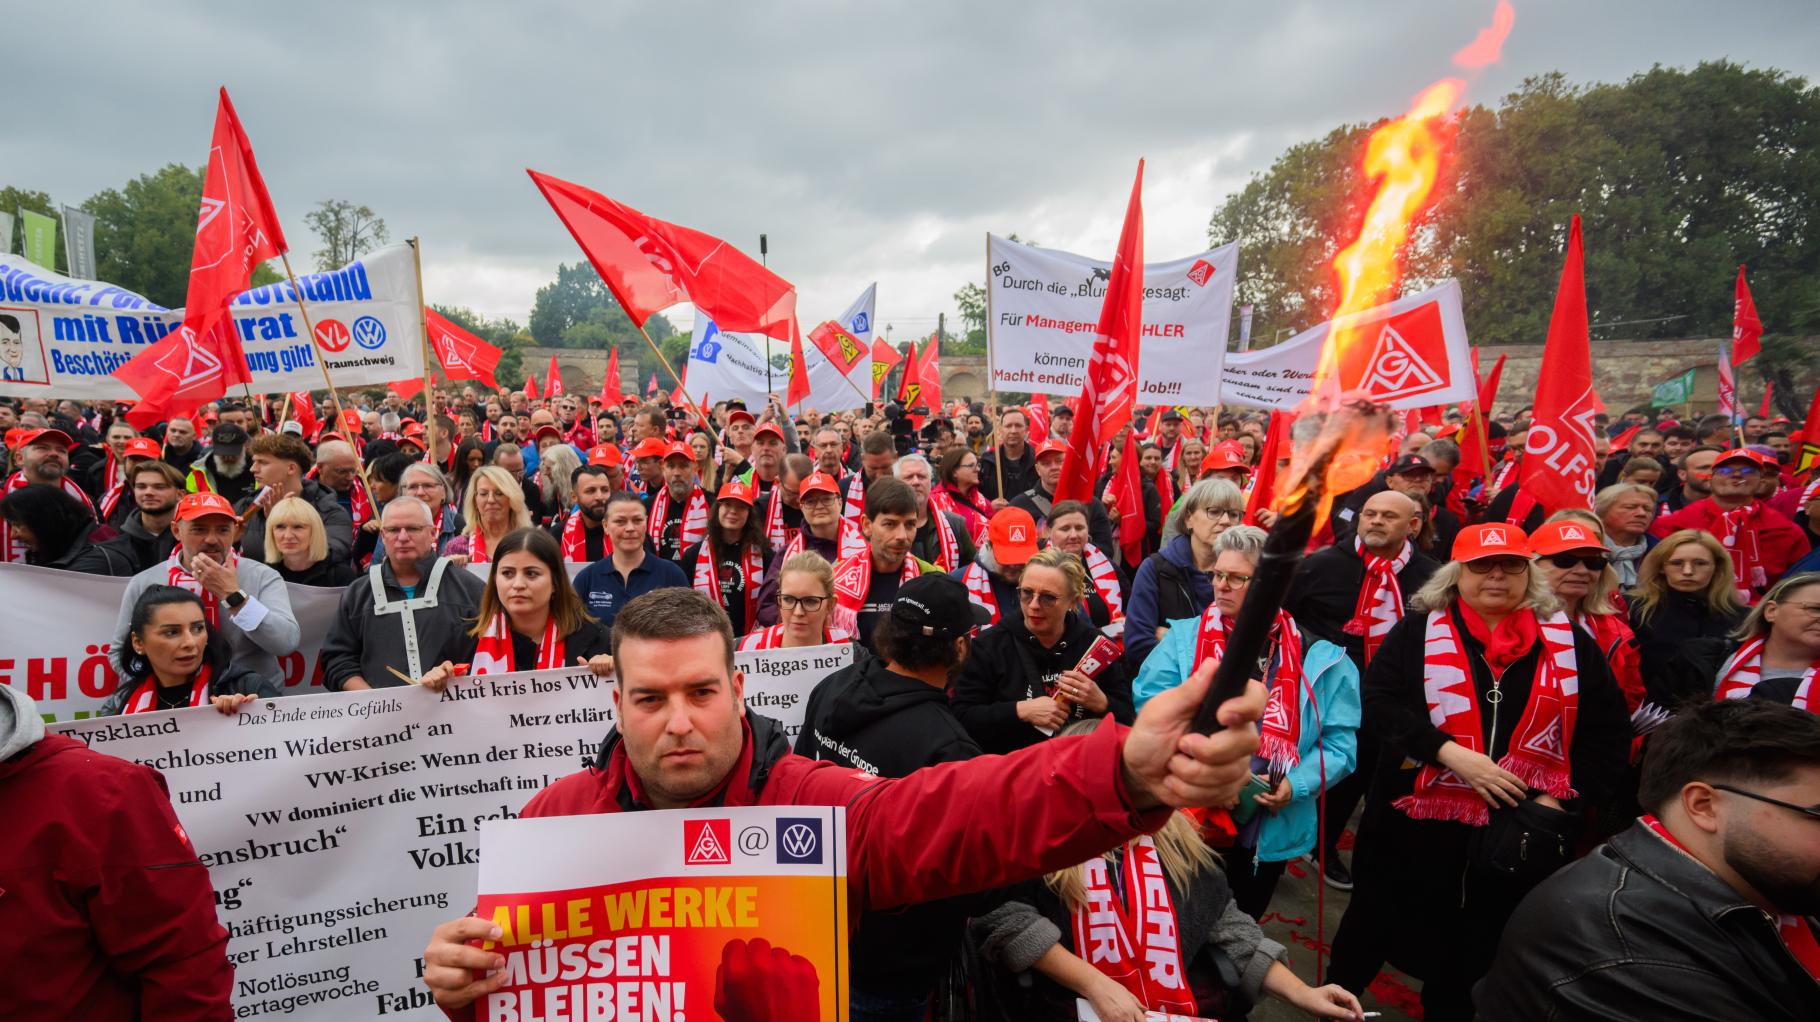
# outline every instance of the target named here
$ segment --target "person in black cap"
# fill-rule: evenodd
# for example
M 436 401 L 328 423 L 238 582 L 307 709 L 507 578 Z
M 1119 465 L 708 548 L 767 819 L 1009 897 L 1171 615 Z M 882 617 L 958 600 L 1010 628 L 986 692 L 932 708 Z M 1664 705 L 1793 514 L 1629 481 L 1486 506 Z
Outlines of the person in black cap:
M 250 469 L 244 448 L 249 438 L 245 429 L 237 423 L 224 421 L 216 425 L 211 432 L 211 444 L 208 453 L 192 465 L 185 488 L 190 492 L 213 492 L 221 495 L 231 504 L 236 504 L 252 495 L 258 484 Z
M 888 613 L 881 615 L 872 635 L 876 656 L 855 644 L 855 663 L 824 678 L 810 694 L 795 750 L 798 755 L 835 762 L 884 777 L 902 777 L 922 767 L 979 756 L 982 751 L 951 711 L 947 691 L 969 651 L 972 633 L 988 619 L 986 610 L 970 601 L 964 584 L 946 575 L 929 573 L 903 583 Z M 971 907 L 969 899 L 952 899 L 915 906 L 899 913 L 871 915 L 862 920 L 852 940 L 851 1006 L 853 1020 L 920 1017 L 960 943 Z

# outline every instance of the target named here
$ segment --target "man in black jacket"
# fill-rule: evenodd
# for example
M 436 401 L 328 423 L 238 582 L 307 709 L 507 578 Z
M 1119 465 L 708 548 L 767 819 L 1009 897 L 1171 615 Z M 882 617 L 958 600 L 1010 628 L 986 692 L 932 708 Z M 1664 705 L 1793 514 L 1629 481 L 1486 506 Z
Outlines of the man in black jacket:
M 83 552 L 71 565 L 71 569 L 90 573 L 131 576 L 169 558 L 177 543 L 171 528 L 177 503 L 184 494 L 184 477 L 178 469 L 162 461 L 146 461 L 125 470 L 125 486 L 133 508 L 121 521 L 116 535 Z
M 970 647 L 969 634 L 986 620 L 986 611 L 970 602 L 964 585 L 947 575 L 927 574 L 904 582 L 888 614 L 881 615 L 872 635 L 878 657 L 856 648 L 856 663 L 823 679 L 810 695 L 795 752 L 810 758 L 833 761 L 880 776 L 901 777 L 928 765 L 972 758 L 982 752 L 950 710 L 946 688 Z M 961 941 L 968 905 L 957 899 L 916 906 L 899 913 L 865 917 L 851 940 L 853 1020 L 898 1018 L 926 1004 Z
M 1761 699 L 1706 701 L 1686 710 L 1652 735 L 1638 798 L 1648 814 L 1590 855 L 1554 874 L 1526 897 L 1507 924 L 1493 969 L 1474 991 L 1481 1022 L 1549 1019 L 1570 1022 L 1617 1019 L 1749 1019 L 1761 1022 L 1820 1019 L 1820 807 L 1820 716 Z
M 1067 448 L 1066 442 L 1050 438 L 1035 448 L 1034 461 L 1038 482 L 1011 500 L 1010 505 L 1026 510 L 1037 524 L 1039 531 L 1046 535 L 1048 519 L 1053 509 L 1055 491 L 1059 482 Z M 1089 539 L 1100 551 L 1114 551 L 1116 546 L 1110 518 L 1099 500 L 1087 501 Z

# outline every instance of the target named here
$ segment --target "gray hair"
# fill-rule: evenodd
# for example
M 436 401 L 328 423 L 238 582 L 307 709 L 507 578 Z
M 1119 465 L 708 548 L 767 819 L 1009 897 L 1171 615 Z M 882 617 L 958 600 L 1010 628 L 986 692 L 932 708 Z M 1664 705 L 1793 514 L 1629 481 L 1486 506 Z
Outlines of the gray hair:
M 413 462 L 401 471 L 399 485 L 401 489 L 405 486 L 412 475 L 427 475 L 443 490 L 445 502 L 452 498 L 451 489 L 446 476 L 437 466 L 424 462 Z
M 382 524 L 387 516 L 391 514 L 394 508 L 401 507 L 409 508 L 414 507 L 422 512 L 425 520 L 433 526 L 436 524 L 434 514 L 428 503 L 416 497 L 401 493 L 384 505 L 381 510 L 380 517 Z
M 1430 579 L 1410 600 L 1411 610 L 1420 613 L 1446 609 L 1458 600 L 1459 592 L 1459 580 L 1464 570 L 1464 562 L 1450 561 L 1441 566 Z M 1532 559 L 1525 576 L 1525 591 L 1518 609 L 1530 609 L 1539 617 L 1550 617 L 1560 609 L 1560 604 Z
M 1621 498 L 1634 494 L 1645 497 L 1654 508 L 1660 499 L 1658 493 L 1653 487 L 1639 483 L 1615 483 L 1600 489 L 1594 497 L 1594 512 L 1602 518 Z
M 385 432 L 396 433 L 400 430 L 401 419 L 398 413 L 390 411 L 386 411 L 378 415 L 381 429 Z
M 1239 553 L 1255 565 L 1261 557 L 1262 550 L 1268 534 L 1261 528 L 1254 526 L 1236 525 L 1225 529 L 1214 541 L 1213 550 L 1216 555 L 1227 552 Z
M 1185 523 L 1193 515 L 1205 508 L 1210 507 L 1243 513 L 1245 505 L 1244 497 L 1238 486 L 1228 480 L 1219 478 L 1204 478 L 1187 489 L 1178 500 L 1164 530 L 1164 540 L 1187 533 Z
M 1438 461 L 1445 461 L 1453 466 L 1457 467 L 1461 460 L 1462 454 L 1460 446 L 1454 441 L 1450 439 L 1435 439 L 1422 446 L 1418 453 L 1432 465 Z
M 331 457 L 342 456 L 357 457 L 355 450 L 351 444 L 340 440 L 328 440 L 319 444 L 316 453 L 316 459 L 319 463 Z
M 581 459 L 572 445 L 565 443 L 553 445 L 541 453 L 538 473 L 541 495 L 548 506 L 567 508 L 571 502 L 574 488 L 573 472 L 581 466 Z
M 894 463 L 892 469 L 893 475 L 898 478 L 902 478 L 904 466 L 908 464 L 920 464 L 929 471 L 932 478 L 934 474 L 933 467 L 925 456 L 913 453 L 898 458 Z

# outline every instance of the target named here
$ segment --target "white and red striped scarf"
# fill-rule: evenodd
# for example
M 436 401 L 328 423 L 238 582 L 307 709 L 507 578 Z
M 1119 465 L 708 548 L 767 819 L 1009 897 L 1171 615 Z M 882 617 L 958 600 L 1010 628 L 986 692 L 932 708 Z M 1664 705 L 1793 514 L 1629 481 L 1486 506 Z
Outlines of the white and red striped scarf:
M 938 541 L 938 556 L 936 562 L 944 572 L 951 571 L 960 566 L 958 542 L 952 527 L 944 513 L 931 502 L 929 509 L 929 515 L 935 527 Z
M 470 671 L 474 675 L 501 674 L 514 672 L 513 637 L 506 614 L 497 612 L 486 630 L 479 638 Z M 533 669 L 542 670 L 565 666 L 565 642 L 557 633 L 555 615 L 548 618 L 538 649 L 538 656 Z
M 854 556 L 842 559 L 834 568 L 834 585 L 836 608 L 830 616 L 830 624 L 852 634 L 858 633 L 858 615 L 865 602 L 869 590 L 872 568 L 870 548 Z M 906 555 L 900 576 L 900 584 L 919 576 L 920 568 L 915 557 Z
M 124 467 L 116 457 L 112 447 L 104 444 L 105 464 L 103 478 L 108 481 L 108 487 L 104 494 L 98 510 L 99 521 L 105 522 L 112 517 L 119 502 L 125 493 L 125 478 Z
M 708 501 L 707 494 L 699 485 L 692 489 L 686 501 L 680 528 L 679 549 L 687 547 L 701 541 L 707 534 Z M 670 504 L 669 487 L 664 485 L 657 488 L 653 497 L 651 511 L 647 528 L 648 535 L 654 544 L 660 543 Z
M 147 677 L 138 689 L 130 696 L 121 712 L 127 714 L 150 712 L 158 710 L 158 681 L 155 674 Z M 197 673 L 191 687 L 187 705 L 193 707 L 209 704 L 210 667 L 205 663 Z
M 783 502 L 781 492 L 781 484 L 774 484 L 767 499 L 764 526 L 764 533 L 770 550 L 775 551 L 783 549 L 787 546 L 789 539 L 784 525 L 782 513 Z
M 0 561 L 15 563 L 24 562 L 27 552 L 14 536 L 9 526 L 4 519 L 0 519 Z M 94 515 L 95 507 L 87 493 L 66 474 L 59 483 L 65 492 L 79 499 Z M 31 484 L 26 481 L 22 471 L 11 474 L 0 491 L 0 497 Z
M 967 591 L 970 602 L 987 610 L 991 617 L 984 628 L 999 624 L 1000 612 L 997 598 L 992 585 L 989 571 L 977 561 L 966 566 L 962 574 L 961 579 Z
M 1715 699 L 1747 698 L 1761 681 L 1763 652 L 1766 646 L 1766 638 L 1758 637 L 1745 642 L 1721 667 L 1715 692 Z M 1805 672 L 1799 684 L 1796 696 L 1798 708 L 1809 708 L 1813 683 L 1820 670 L 1820 660 L 1816 660 Z
M 1092 543 L 1087 543 L 1082 553 L 1090 581 L 1099 597 L 1108 607 L 1110 620 L 1117 621 L 1124 617 L 1119 579 L 1115 567 L 1109 558 Z
M 868 551 L 868 544 L 857 522 L 842 518 L 840 523 L 836 554 L 836 560 L 844 560 Z M 784 556 L 786 560 L 806 549 L 806 535 L 809 527 L 805 524 L 802 528 L 794 531 L 784 549 Z
M 1573 626 L 1563 612 L 1535 622 L 1542 648 L 1525 710 L 1498 765 L 1530 785 L 1558 798 L 1574 797 L 1568 756 L 1577 717 L 1578 675 Z M 1429 613 L 1425 632 L 1424 687 L 1431 722 L 1465 749 L 1488 755 L 1490 746 L 1479 712 L 1478 698 L 1464 644 L 1450 612 L 1443 608 Z M 1479 826 L 1489 823 L 1489 808 L 1471 785 L 1452 771 L 1433 763 L 1422 766 L 1413 791 L 1393 804 L 1412 819 L 1445 820 Z M 1534 615 L 1526 608 L 1515 613 Z
M 930 501 L 932 505 L 942 511 L 955 514 L 967 523 L 970 537 L 977 546 L 985 534 L 987 522 L 991 515 L 990 505 L 983 509 L 962 495 L 945 486 L 938 486 L 931 492 Z
M 862 472 L 854 472 L 845 483 L 846 489 L 842 514 L 843 519 L 857 523 L 864 513 L 864 503 L 866 483 Z
M 1127 843 L 1119 867 L 1122 882 L 1115 891 L 1109 874 L 1114 865 L 1099 855 L 1082 864 L 1083 900 L 1072 912 L 1074 952 L 1097 970 L 1122 985 L 1148 1011 L 1190 1015 L 1199 1008 L 1185 975 L 1177 915 L 1153 838 L 1143 834 Z
M 784 624 L 780 623 L 751 632 L 741 638 L 738 647 L 739 651 L 766 650 L 784 648 Z M 828 644 L 849 641 L 852 637 L 850 632 L 834 627 L 832 623 L 824 624 L 823 643 Z
M 1268 699 L 1260 724 L 1260 742 L 1258 755 L 1268 760 L 1274 770 L 1285 771 L 1299 763 L 1301 733 L 1300 707 L 1303 672 L 1303 640 L 1299 628 L 1287 612 L 1279 610 L 1272 625 Z M 1216 604 L 1210 603 L 1201 616 L 1191 670 L 1208 659 L 1222 659 L 1225 654 L 1228 625 Z
M 1342 627 L 1345 634 L 1363 637 L 1363 662 L 1368 666 L 1384 637 L 1403 616 L 1405 603 L 1397 576 L 1413 556 L 1413 545 L 1406 539 L 1395 559 L 1380 556 L 1371 552 L 1356 535 L 1354 541 L 1355 550 L 1363 562 L 1365 570 L 1353 617 Z
M 365 483 L 356 476 L 350 491 L 350 512 L 353 528 L 357 533 L 365 523 L 373 519 L 374 515 L 373 505 Z
M 716 544 L 705 540 L 698 551 L 692 582 L 692 587 L 715 601 L 723 610 L 727 609 L 726 597 L 719 580 L 717 566 L 719 558 L 713 548 Z M 764 554 L 748 546 L 742 552 L 740 562 L 744 578 L 743 594 L 745 609 L 744 620 L 748 626 L 756 623 L 758 593 L 763 584 Z
M 167 561 L 167 584 L 190 592 L 198 596 L 203 606 L 205 617 L 211 628 L 219 628 L 219 602 L 216 596 L 199 582 L 190 571 L 183 567 L 181 562 L 182 548 L 178 546 Z M 226 567 L 237 572 L 237 555 L 230 554 Z
M 585 514 L 578 510 L 569 515 L 564 524 L 560 540 L 562 556 L 565 561 L 580 562 L 588 562 Z M 608 551 L 608 545 L 603 538 L 603 552 Z
M 1753 500 L 1742 507 L 1721 513 L 1715 524 L 1715 534 L 1732 556 L 1737 595 L 1746 604 L 1755 604 L 1759 594 L 1769 583 L 1760 548 L 1760 531 L 1756 524 L 1761 516 L 1762 505 L 1759 501 Z

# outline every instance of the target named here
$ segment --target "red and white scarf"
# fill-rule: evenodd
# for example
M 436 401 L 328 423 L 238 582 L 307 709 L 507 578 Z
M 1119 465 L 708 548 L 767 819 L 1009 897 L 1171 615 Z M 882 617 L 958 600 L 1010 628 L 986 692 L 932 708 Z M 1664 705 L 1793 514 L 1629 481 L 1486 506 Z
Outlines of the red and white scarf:
M 1745 642 L 1720 669 L 1715 694 L 1716 699 L 1747 698 L 1761 681 L 1762 667 L 1762 655 L 1766 645 L 1766 638 L 1758 637 Z M 1795 705 L 1799 708 L 1812 708 L 1811 696 L 1816 675 L 1820 673 L 1820 660 L 1816 660 L 1805 672 L 1797 689 Z
M 484 564 L 489 563 L 490 559 L 487 542 L 480 526 L 476 523 L 468 532 L 468 556 L 470 564 Z
M 190 592 L 198 596 L 203 606 L 205 617 L 211 628 L 219 628 L 219 602 L 216 596 L 199 582 L 181 563 L 182 547 L 175 548 L 166 563 L 167 571 L 167 584 Z M 237 573 L 237 555 L 230 554 L 226 566 Z
M 350 512 L 353 528 L 357 533 L 365 523 L 373 519 L 374 511 L 370 495 L 364 482 L 357 477 L 353 482 L 350 492 Z
M 563 560 L 574 562 L 587 562 L 591 560 L 587 553 L 587 529 L 586 516 L 578 510 L 569 515 L 563 526 L 560 542 Z M 603 552 L 608 548 L 603 535 Z
M 834 568 L 835 611 L 830 615 L 830 624 L 850 633 L 858 634 L 858 615 L 866 600 L 872 572 L 871 554 L 869 548 L 854 556 L 842 559 Z M 900 584 L 919 576 L 920 568 L 915 557 L 906 555 L 900 576 Z
M 1353 616 L 1342 628 L 1346 634 L 1363 637 L 1363 663 L 1368 666 L 1384 637 L 1403 616 L 1405 603 L 1397 576 L 1413 556 L 1414 546 L 1406 539 L 1395 559 L 1380 556 L 1371 552 L 1359 537 L 1355 536 L 1354 547 L 1364 564 L 1365 573 Z
M 511 673 L 515 670 L 513 654 L 513 635 L 505 613 L 496 613 L 485 632 L 480 636 L 469 672 L 474 675 Z M 551 615 L 547 621 L 533 669 L 542 670 L 565 666 L 565 642 L 558 634 L 555 617 Z
M 104 477 L 110 483 L 103 496 L 99 509 L 99 520 L 105 522 L 111 518 L 126 490 L 124 467 L 116 457 L 111 446 L 104 445 L 105 458 Z
M 0 561 L 15 563 L 24 562 L 27 552 L 23 545 L 19 543 L 4 519 L 0 519 Z M 93 516 L 95 508 L 87 493 L 66 474 L 59 483 L 65 492 L 81 500 Z M 29 484 L 21 471 L 13 473 L 0 490 L 0 498 Z
M 983 508 L 966 495 L 943 484 L 931 491 L 930 501 L 933 506 L 943 511 L 955 514 L 967 523 L 970 538 L 978 545 L 985 533 L 987 522 L 991 515 L 990 504 Z
M 128 699 L 121 713 L 129 714 L 156 711 L 158 707 L 158 681 L 155 675 L 150 675 Z M 187 705 L 193 707 L 209 704 L 210 667 L 204 664 L 197 673 L 191 687 Z
M 1090 581 L 1095 591 L 1108 608 L 1111 621 L 1121 620 L 1124 616 L 1119 580 L 1116 569 L 1109 558 L 1092 543 L 1087 543 L 1082 554 L 1088 572 Z
M 751 632 L 741 638 L 738 647 L 740 651 L 766 650 L 784 648 L 784 624 L 780 623 Z M 828 644 L 849 641 L 852 637 L 850 632 L 837 628 L 830 623 L 824 625 L 823 643 Z
M 715 544 L 710 541 L 704 541 L 698 551 L 692 582 L 692 587 L 715 601 L 723 610 L 727 609 L 726 597 L 719 580 L 717 566 L 720 559 L 713 548 Z M 744 576 L 744 587 L 745 623 L 750 626 L 756 623 L 758 593 L 763 584 L 764 553 L 748 546 L 741 554 L 740 569 Z
M 1733 561 L 1736 588 L 1740 601 L 1754 605 L 1760 592 L 1768 586 L 1769 580 L 1763 563 L 1758 522 L 1761 516 L 1762 503 L 1754 500 L 1739 508 L 1720 513 L 1714 525 L 1715 535 L 1730 553 Z
M 1279 610 L 1272 626 L 1268 699 L 1260 725 L 1260 743 L 1258 755 L 1268 760 L 1274 770 L 1285 771 L 1299 763 L 1301 732 L 1300 708 L 1303 671 L 1303 640 L 1298 627 L 1287 612 Z M 1217 605 L 1210 603 L 1201 616 L 1192 666 L 1197 666 L 1206 660 L 1224 658 L 1229 627 Z
M 857 523 L 864 513 L 864 505 L 866 482 L 863 473 L 855 472 L 847 479 L 842 518 Z
M 868 551 L 868 544 L 857 522 L 842 518 L 840 522 L 836 556 L 838 562 Z M 785 560 L 806 550 L 808 525 L 804 524 L 803 528 L 793 531 L 784 549 Z
M 959 552 L 957 539 L 952 527 L 945 514 L 931 502 L 929 508 L 929 515 L 935 527 L 938 541 L 938 556 L 935 563 L 945 572 L 951 571 L 960 566 Z
M 1096 969 L 1121 984 L 1148 1010 L 1192 1015 L 1198 1007 L 1185 975 L 1178 922 L 1171 892 L 1153 839 L 1144 834 L 1127 843 L 1120 868 L 1124 900 L 1111 882 L 1111 865 L 1105 857 L 1096 857 L 1083 864 L 1083 902 L 1072 912 L 1074 952 Z
M 996 625 L 1000 620 L 1000 610 L 988 570 L 977 561 L 966 566 L 962 574 L 961 579 L 967 591 L 970 602 L 987 610 L 991 617 L 985 627 Z
M 686 501 L 680 527 L 679 550 L 701 541 L 707 534 L 708 501 L 707 494 L 699 485 L 692 489 Z M 654 495 L 647 529 L 649 538 L 655 545 L 661 542 L 670 504 L 669 486 L 665 485 L 657 488 Z
M 764 532 L 769 550 L 774 552 L 785 548 L 789 541 L 782 515 L 783 502 L 780 485 L 774 484 L 766 501 Z
M 1568 758 L 1577 716 L 1578 674 L 1573 627 L 1564 613 L 1558 612 L 1545 620 L 1535 619 L 1541 650 L 1527 704 L 1499 765 L 1528 784 L 1558 798 L 1574 797 Z M 1432 723 L 1465 749 L 1488 755 L 1490 746 L 1479 712 L 1479 699 L 1464 644 L 1451 613 L 1444 609 L 1430 612 L 1426 623 L 1423 684 Z M 1418 774 L 1413 792 L 1393 804 L 1412 819 L 1448 820 L 1477 826 L 1489 823 L 1488 805 L 1463 778 L 1437 764 L 1425 764 Z M 1516 611 L 1534 617 L 1533 610 Z

